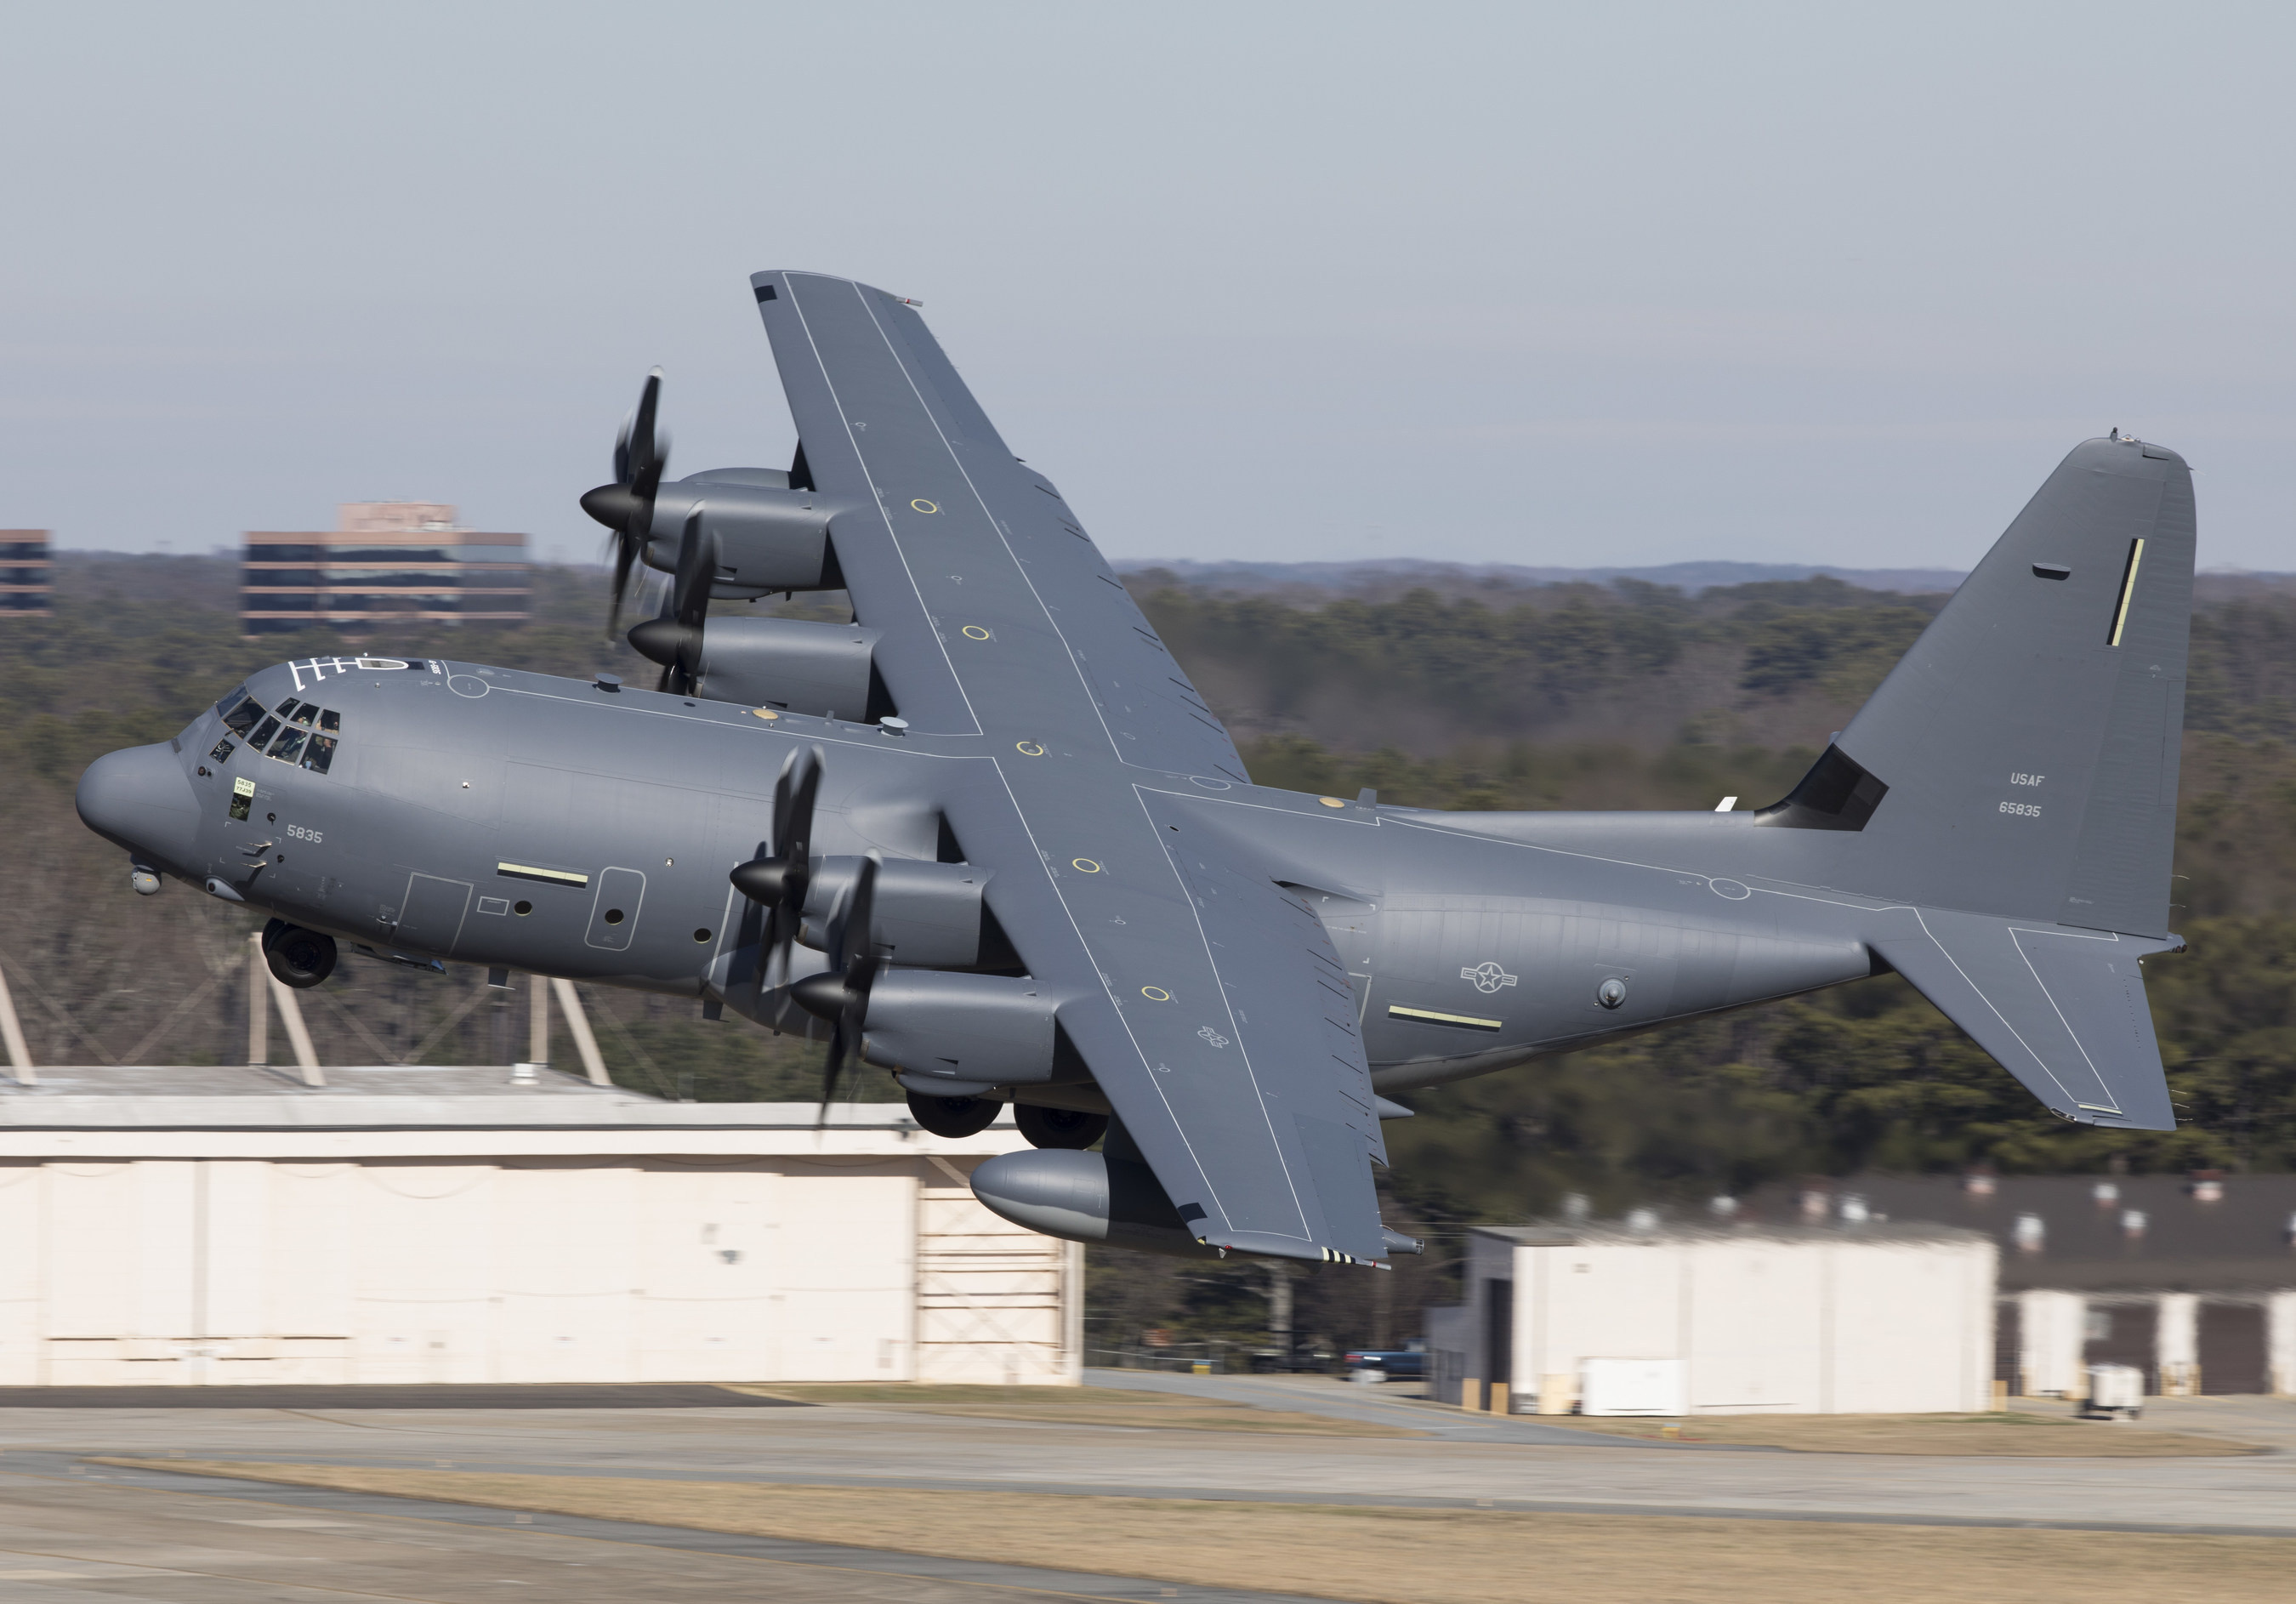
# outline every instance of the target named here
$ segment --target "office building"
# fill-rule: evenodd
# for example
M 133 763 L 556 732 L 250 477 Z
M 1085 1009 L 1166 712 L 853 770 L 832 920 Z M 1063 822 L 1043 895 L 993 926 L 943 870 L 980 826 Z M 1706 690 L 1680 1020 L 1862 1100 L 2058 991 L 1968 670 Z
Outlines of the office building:
M 27 613 L 45 616 L 51 613 L 50 531 L 35 530 L 0 530 L 0 613 Z
M 525 535 L 478 531 L 459 527 L 452 505 L 403 502 L 343 504 L 336 530 L 326 531 L 253 531 L 246 534 L 242 573 L 242 626 L 250 637 L 324 627 L 356 635 L 446 624 L 520 624 L 529 616 Z

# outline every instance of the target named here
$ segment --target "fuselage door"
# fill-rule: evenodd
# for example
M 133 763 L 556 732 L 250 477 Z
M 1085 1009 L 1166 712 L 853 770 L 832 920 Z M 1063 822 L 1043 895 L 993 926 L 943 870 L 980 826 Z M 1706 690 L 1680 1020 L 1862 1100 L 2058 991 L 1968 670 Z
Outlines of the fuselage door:
M 444 957 L 451 954 L 463 922 L 473 887 L 471 883 L 414 873 L 410 877 L 406 897 L 396 927 L 394 941 L 400 946 Z

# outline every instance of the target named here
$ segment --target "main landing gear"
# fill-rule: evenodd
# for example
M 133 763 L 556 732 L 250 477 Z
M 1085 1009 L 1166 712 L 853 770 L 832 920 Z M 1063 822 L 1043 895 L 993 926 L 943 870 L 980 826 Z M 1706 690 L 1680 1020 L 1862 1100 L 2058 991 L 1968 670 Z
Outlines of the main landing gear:
M 1110 1122 L 1107 1115 L 1016 1103 L 1014 1109 L 1015 1124 L 1022 1135 L 1037 1148 L 1082 1149 L 1087 1148 L 1105 1133 Z
M 337 945 L 332 937 L 273 918 L 266 925 L 262 939 L 263 954 L 273 975 L 285 985 L 298 990 L 318 986 L 332 974 L 338 958 Z
M 1001 1111 L 1002 1104 L 993 1098 L 935 1096 L 909 1092 L 906 1099 L 911 1114 L 920 1126 L 931 1134 L 952 1139 L 970 1137 L 987 1128 Z

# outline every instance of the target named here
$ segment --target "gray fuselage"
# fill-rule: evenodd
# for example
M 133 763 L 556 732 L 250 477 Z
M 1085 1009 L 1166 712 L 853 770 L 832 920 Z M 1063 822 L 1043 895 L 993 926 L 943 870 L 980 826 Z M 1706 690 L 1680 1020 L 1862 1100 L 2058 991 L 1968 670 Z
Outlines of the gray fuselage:
M 87 822 L 153 868 L 377 952 L 491 966 L 727 1003 L 770 1025 L 810 1029 L 776 986 L 758 993 L 732 983 L 756 958 L 757 925 L 726 874 L 764 851 L 775 774 L 798 744 L 821 748 L 827 768 L 813 850 L 820 859 L 878 851 L 888 859 L 959 859 L 988 871 L 988 901 L 1030 967 L 1029 934 L 1046 916 L 1073 923 L 1092 858 L 1040 840 L 1049 808 L 1021 809 L 1026 784 L 1067 770 L 1088 790 L 1130 789 L 1142 831 L 1203 832 L 1248 851 L 1319 914 L 1347 969 L 1375 1085 L 1385 1091 L 1439 1083 L 1660 1024 L 1859 978 L 1874 968 L 1860 931 L 1882 904 L 1780 877 L 1832 843 L 1806 832 L 1758 829 L 1752 814 L 1432 814 L 1128 766 L 1103 752 L 1029 751 L 992 737 L 920 735 L 455 662 L 365 669 L 350 658 L 277 664 L 248 681 L 249 694 L 272 710 L 299 700 L 336 714 L 339 744 L 324 774 L 259 754 L 209 711 L 171 744 L 110 754 L 91 769 L 80 794 Z M 801 949 L 788 982 L 827 966 Z M 244 820 L 231 804 L 251 781 Z

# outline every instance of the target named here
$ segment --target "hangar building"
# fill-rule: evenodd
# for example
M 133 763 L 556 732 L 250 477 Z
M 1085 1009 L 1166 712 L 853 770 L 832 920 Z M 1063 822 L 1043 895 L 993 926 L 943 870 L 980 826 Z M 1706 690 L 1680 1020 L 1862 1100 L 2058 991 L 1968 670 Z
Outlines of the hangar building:
M 1952 1228 L 1878 1224 L 1851 1231 L 1792 1226 L 1662 1227 L 1651 1219 L 1644 1229 L 1597 1224 L 1475 1229 L 1468 1236 L 1464 1306 L 1430 1311 L 1431 1395 L 1470 1408 L 1519 1413 L 1654 1414 L 1942 1412 L 1980 1411 L 1991 1407 L 1997 1246 L 1981 1233 Z
M 922 1132 L 900 1104 L 847 1106 L 817 1131 L 812 1105 L 672 1103 L 550 1073 L 459 1068 L 326 1068 L 322 1087 L 265 1067 L 41 1069 L 37 1082 L 0 1089 L 0 1385 L 726 1381 L 919 1381 L 1074 1384 L 1080 1378 L 1082 1250 L 1003 1222 L 975 1202 L 967 1178 L 985 1157 L 1025 1145 L 1008 1120 L 962 1140 Z

